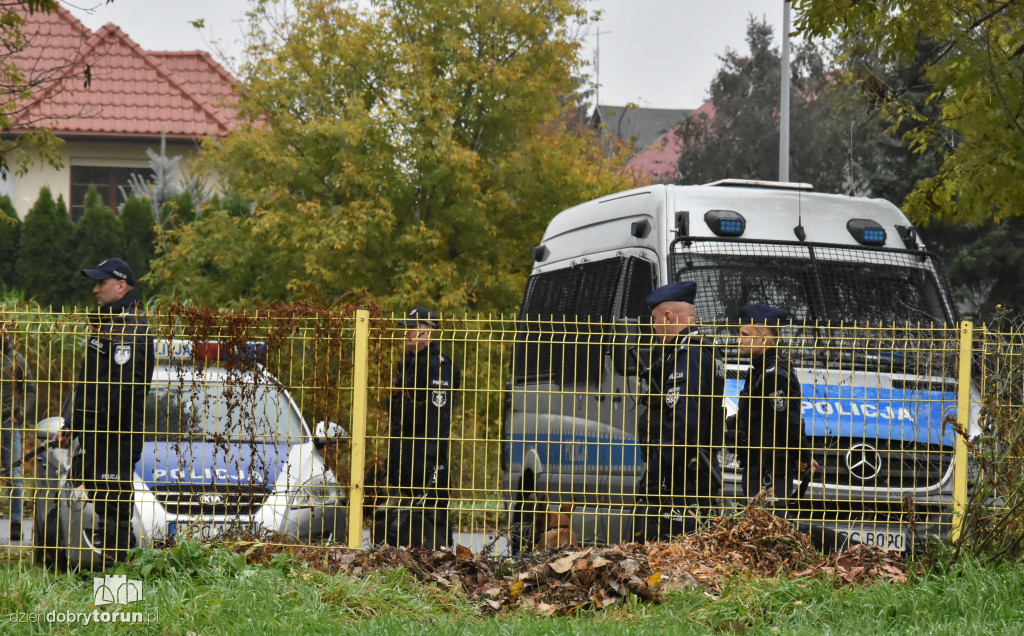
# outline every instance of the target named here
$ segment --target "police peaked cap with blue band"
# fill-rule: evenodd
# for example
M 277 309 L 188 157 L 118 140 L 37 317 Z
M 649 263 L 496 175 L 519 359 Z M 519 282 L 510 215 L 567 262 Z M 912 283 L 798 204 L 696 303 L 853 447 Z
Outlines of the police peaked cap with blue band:
M 94 268 L 81 269 L 81 273 L 87 277 L 96 280 L 104 280 L 112 278 L 125 281 L 130 286 L 134 287 L 136 283 L 135 275 L 131 267 L 123 260 L 119 258 L 110 258 L 101 262 Z
M 439 316 L 428 308 L 424 307 L 417 307 L 407 312 L 405 320 L 400 321 L 401 325 L 408 328 L 416 327 L 422 324 L 435 328 L 439 328 Z
M 790 316 L 786 310 L 764 304 L 752 304 L 744 306 L 739 309 L 740 323 L 745 324 L 772 326 L 778 326 Z
M 647 296 L 646 300 L 649 310 L 653 311 L 658 305 L 664 302 L 682 302 L 694 304 L 697 291 L 697 285 L 693 282 L 677 282 L 665 285 L 657 289 Z

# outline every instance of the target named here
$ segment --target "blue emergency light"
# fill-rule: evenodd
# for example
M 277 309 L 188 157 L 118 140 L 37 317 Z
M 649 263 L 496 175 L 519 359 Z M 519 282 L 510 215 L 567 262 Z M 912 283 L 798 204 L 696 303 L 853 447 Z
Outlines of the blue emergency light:
M 886 231 L 878 222 L 868 219 L 852 219 L 847 222 L 847 229 L 857 242 L 863 245 L 880 246 L 885 245 L 887 237 Z
M 711 210 L 704 214 L 705 222 L 714 234 L 721 237 L 736 236 L 742 235 L 745 230 L 745 218 L 737 212 L 730 210 Z

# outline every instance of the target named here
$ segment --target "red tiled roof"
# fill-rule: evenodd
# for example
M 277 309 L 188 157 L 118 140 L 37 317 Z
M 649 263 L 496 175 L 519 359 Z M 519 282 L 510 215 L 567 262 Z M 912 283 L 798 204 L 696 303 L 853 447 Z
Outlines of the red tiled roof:
M 235 78 L 206 51 L 153 51 L 149 53 L 178 78 L 188 90 L 204 97 L 210 104 L 219 109 L 229 121 L 237 115 L 236 105 L 238 100 L 238 95 L 234 88 L 236 84 Z
M 664 181 L 675 181 L 678 176 L 677 165 L 684 149 L 682 138 L 677 133 L 681 124 L 665 133 L 629 161 L 627 168 L 655 182 Z M 709 100 L 688 117 L 692 118 L 704 116 L 708 119 L 713 119 L 715 112 L 713 103 Z
M 150 52 L 143 49 L 118 27 L 110 22 L 94 34 L 62 7 L 51 13 L 36 12 L 26 16 L 23 31 L 29 41 L 27 48 L 14 55 L 14 60 L 25 74 L 34 77 L 58 74 L 63 77 L 35 94 L 32 102 L 23 106 L 13 119 L 14 127 L 23 129 L 36 125 L 48 126 L 58 135 L 90 135 L 156 137 L 165 134 L 170 137 L 200 138 L 207 135 L 224 136 L 231 130 L 235 116 L 234 78 L 207 54 L 199 52 Z

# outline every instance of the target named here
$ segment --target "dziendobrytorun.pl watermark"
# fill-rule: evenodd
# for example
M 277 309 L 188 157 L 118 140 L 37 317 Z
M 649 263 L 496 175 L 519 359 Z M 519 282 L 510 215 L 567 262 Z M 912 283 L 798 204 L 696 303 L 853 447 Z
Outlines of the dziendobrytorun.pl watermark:
M 158 612 L 106 611 L 95 609 L 90 612 L 81 612 L 52 610 L 47 612 L 13 612 L 8 615 L 9 623 L 38 623 L 61 624 L 76 624 L 87 625 L 95 623 L 114 623 L 135 624 L 156 623 L 159 619 Z
M 141 624 L 158 622 L 159 618 L 158 612 L 138 612 L 125 609 L 107 610 L 95 609 L 89 612 L 83 612 L 52 610 L 47 612 L 25 612 L 21 611 L 7 613 L 8 622 L 15 623 L 81 624 L 106 623 Z M 143 596 L 141 581 L 129 579 L 123 575 L 107 575 L 94 579 L 93 604 L 99 606 L 113 604 L 125 605 L 141 600 Z

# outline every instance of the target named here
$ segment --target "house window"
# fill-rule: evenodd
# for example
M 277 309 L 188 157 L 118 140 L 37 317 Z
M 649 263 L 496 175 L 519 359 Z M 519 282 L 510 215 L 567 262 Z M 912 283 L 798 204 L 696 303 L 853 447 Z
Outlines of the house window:
M 102 200 L 107 206 L 116 211 L 117 207 L 124 201 L 119 186 L 123 186 L 127 191 L 129 176 L 134 173 L 138 174 L 148 181 L 154 177 L 152 171 L 147 168 L 126 167 L 93 166 L 79 165 L 71 167 L 70 212 L 73 221 L 78 222 L 84 214 L 84 204 L 86 195 L 90 187 L 95 186 Z

